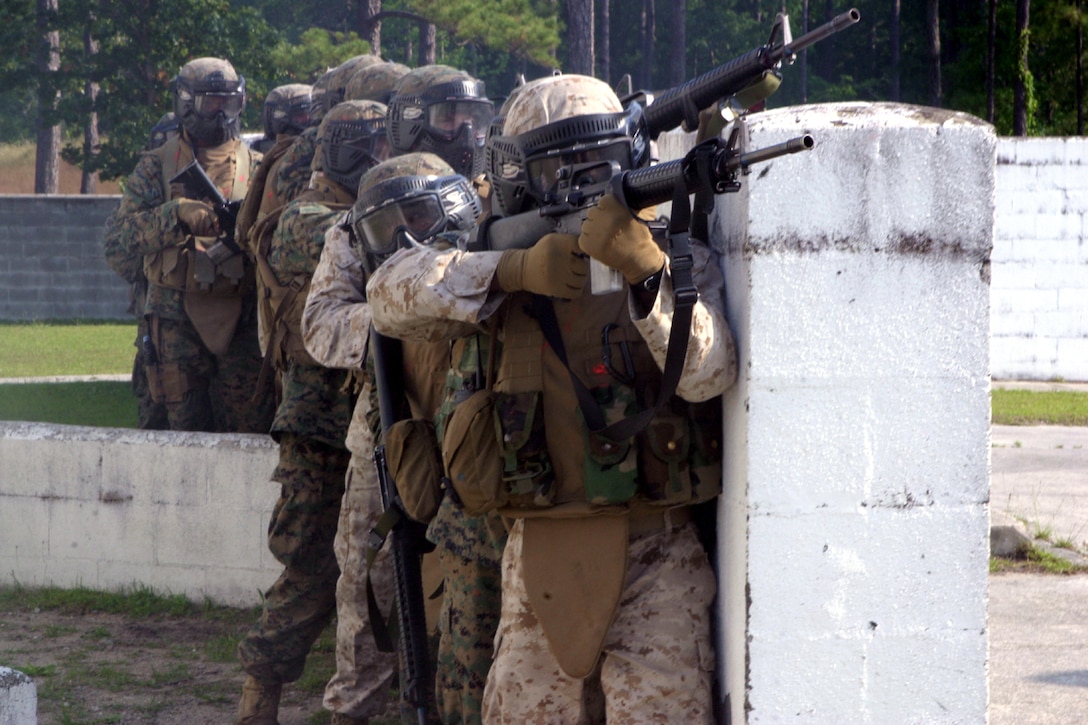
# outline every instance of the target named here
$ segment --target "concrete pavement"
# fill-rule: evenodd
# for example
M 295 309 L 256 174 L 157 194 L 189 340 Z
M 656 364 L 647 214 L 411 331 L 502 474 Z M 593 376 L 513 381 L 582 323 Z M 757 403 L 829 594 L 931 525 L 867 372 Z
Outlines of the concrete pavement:
M 1088 574 L 1066 575 L 1008 573 L 989 576 L 988 618 L 990 653 L 990 725 L 1072 725 L 1088 722 Z M 1072 545 L 1088 553 L 1088 428 L 1045 426 L 992 426 L 991 524 L 1016 524 L 1032 535 L 1047 533 L 1051 541 Z M 994 387 L 1028 387 L 1088 391 L 1088 385 L 1016 385 L 995 383 Z

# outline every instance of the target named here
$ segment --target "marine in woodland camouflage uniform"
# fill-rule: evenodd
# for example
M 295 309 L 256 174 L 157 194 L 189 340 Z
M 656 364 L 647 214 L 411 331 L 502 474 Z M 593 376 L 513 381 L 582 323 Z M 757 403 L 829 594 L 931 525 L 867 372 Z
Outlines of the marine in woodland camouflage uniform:
M 168 181 L 194 157 L 227 199 L 240 200 L 261 157 L 239 142 L 239 120 L 244 104 L 244 81 L 226 60 L 204 57 L 185 64 L 174 81 L 175 112 L 182 128 L 181 135 L 144 154 L 126 184 L 120 205 L 108 222 L 103 246 L 107 260 L 120 274 L 135 259 L 141 259 L 150 285 L 143 311 L 149 322 L 148 343 L 143 350 L 154 357 L 147 368 L 155 400 L 165 404 L 170 429 L 267 433 L 273 410 L 271 395 L 259 395 L 256 387 L 261 360 L 257 342 L 253 268 L 241 254 L 211 257 L 205 251 L 216 246 L 219 227 L 211 205 L 205 200 L 187 198 L 181 186 Z
M 272 478 L 282 485 L 269 527 L 269 548 L 285 570 L 265 596 L 261 617 L 238 647 L 239 657 L 247 677 L 239 710 L 239 723 L 274 723 L 282 684 L 299 678 L 310 648 L 334 613 L 339 572 L 333 546 L 350 454 L 344 443 L 354 405 L 353 378 L 349 371 L 321 366 L 304 350 L 299 325 L 308 285 L 324 246 L 326 232 L 354 200 L 359 176 L 388 155 L 384 132 L 385 105 L 372 102 L 346 102 L 331 109 L 323 118 L 317 137 L 325 152 L 323 166 L 316 166 L 312 185 L 285 208 L 268 246 L 256 250 L 264 283 L 278 301 L 269 333 L 268 355 L 282 378 L 283 400 L 277 410 L 271 433 L 279 443 L 279 463 Z
M 570 376 L 608 397 L 602 401 L 609 424 L 638 408 L 640 400 L 653 400 L 665 359 L 674 311 L 671 265 L 651 233 L 613 197 L 606 196 L 590 213 L 579 236 L 549 234 L 530 249 L 499 252 L 438 251 L 419 248 L 399 251 L 370 277 L 366 290 L 376 330 L 403 339 L 448 339 L 478 333 L 480 323 L 497 324 L 502 347 L 494 387 L 503 434 L 497 441 L 498 471 L 518 482 L 522 463 L 536 464 L 527 497 L 512 499 L 500 511 L 514 520 L 503 556 L 501 619 L 482 709 L 484 722 L 669 722 L 712 722 L 710 609 L 715 590 L 714 576 L 691 519 L 691 504 L 711 499 L 720 488 L 720 455 L 713 431 L 719 396 L 736 378 L 736 360 L 730 331 L 723 315 L 720 262 L 705 245 L 693 245 L 695 281 L 700 296 L 692 312 L 689 344 L 675 396 L 613 461 L 614 443 L 596 438 L 585 426 Z M 517 213 L 518 184 L 529 208 L 541 201 L 530 184 L 529 161 L 557 154 L 581 140 L 602 148 L 629 138 L 621 103 L 604 83 L 582 76 L 555 76 L 528 83 L 511 103 L 500 139 L 489 140 L 495 201 L 503 213 Z M 585 287 L 587 266 L 583 253 L 619 270 L 626 283 L 620 292 L 591 297 Z M 554 309 L 571 367 L 559 361 L 529 309 L 543 311 L 548 304 Z M 601 321 L 633 358 L 634 371 L 616 371 L 603 359 Z M 504 448 L 516 425 L 534 419 L 526 450 Z M 580 128 L 598 128 L 592 138 L 568 137 L 575 117 Z M 632 141 L 627 165 L 640 162 Z M 580 123 L 585 116 L 597 117 L 593 127 Z M 665 451 L 686 450 L 678 459 Z M 499 490 L 517 493 L 498 480 Z

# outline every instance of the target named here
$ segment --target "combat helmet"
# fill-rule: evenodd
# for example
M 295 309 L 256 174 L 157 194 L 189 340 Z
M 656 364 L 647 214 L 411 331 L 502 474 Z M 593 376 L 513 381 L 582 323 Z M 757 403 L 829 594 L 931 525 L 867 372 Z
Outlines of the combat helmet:
M 481 211 L 481 202 L 470 181 L 457 173 L 443 160 L 435 154 L 421 152 L 397 156 L 369 170 L 360 181 L 357 198 L 348 219 L 355 243 L 362 248 L 366 272 L 371 273 L 398 249 L 413 246 L 431 246 L 440 234 L 463 232 L 472 228 Z
M 310 125 L 311 86 L 306 84 L 287 84 L 272 89 L 266 97 L 262 113 L 262 120 L 265 136 L 269 138 L 274 138 L 281 134 L 297 135 Z
M 395 84 L 411 70 L 408 66 L 394 62 L 384 62 L 362 66 L 356 66 L 347 82 L 344 100 L 371 100 L 388 104 Z
M 379 56 L 371 54 L 362 54 L 348 59 L 339 65 L 326 71 L 314 84 L 314 88 L 312 92 L 312 103 L 320 119 L 329 110 L 346 99 L 345 92 L 348 81 L 353 73 L 360 68 L 379 64 L 383 62 Z
M 240 135 L 240 118 L 245 106 L 245 81 L 227 60 L 207 57 L 192 60 L 183 66 L 173 81 L 174 111 L 183 129 L 196 144 L 203 146 L 218 146 Z
M 591 77 L 578 75 L 554 75 L 535 80 L 519 88 L 506 105 L 502 132 L 489 135 L 486 152 L 486 166 L 497 210 L 504 215 L 513 215 L 554 201 L 561 168 L 572 188 L 606 182 L 615 171 L 643 166 L 649 162 L 649 142 L 641 116 L 641 105 L 632 103 L 626 112 L 614 91 L 604 82 Z
M 178 121 L 175 112 L 168 112 L 161 117 L 151 129 L 149 133 L 149 138 L 147 146 L 148 150 L 156 149 L 166 143 L 169 139 L 177 136 L 180 130 Z
M 386 132 L 386 105 L 373 101 L 346 101 L 335 106 L 326 113 L 318 129 L 316 142 L 319 152 L 315 154 L 313 168 L 350 190 L 355 191 L 364 172 L 388 158 L 390 154 Z
M 483 170 L 483 151 L 487 129 L 494 112 L 493 104 L 486 96 L 484 84 L 463 71 L 444 65 L 431 65 L 415 69 L 402 77 L 395 86 L 389 104 L 389 127 L 390 143 L 395 153 L 400 154 L 416 151 L 427 151 L 442 157 L 458 173 L 473 179 Z

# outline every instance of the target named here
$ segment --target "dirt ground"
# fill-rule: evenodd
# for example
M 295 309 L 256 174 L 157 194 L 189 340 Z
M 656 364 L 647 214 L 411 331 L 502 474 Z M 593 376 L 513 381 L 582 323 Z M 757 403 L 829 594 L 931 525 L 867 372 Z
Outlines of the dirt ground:
M 233 650 L 255 615 L 249 611 L 216 612 L 215 616 L 134 617 L 114 614 L 16 610 L 0 612 L 0 664 L 30 674 L 38 690 L 38 725 L 100 724 L 223 725 L 232 723 L 243 677 Z M 301 680 L 285 688 L 279 719 L 282 725 L 316 725 L 329 722 L 329 714 L 320 705 L 324 683 L 334 668 L 331 627 L 316 644 Z M 373 722 L 397 722 L 395 716 Z

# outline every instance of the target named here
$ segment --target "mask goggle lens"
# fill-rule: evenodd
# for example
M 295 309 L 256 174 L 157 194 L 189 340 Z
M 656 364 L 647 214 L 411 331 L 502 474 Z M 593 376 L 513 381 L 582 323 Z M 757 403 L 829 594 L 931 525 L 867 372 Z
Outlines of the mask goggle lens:
M 621 170 L 631 169 L 631 152 L 629 139 L 621 138 L 594 146 L 575 147 L 530 158 L 526 163 L 527 181 L 531 191 L 541 197 L 555 192 L 559 181 L 559 174 L 562 169 L 576 165 L 597 164 L 580 172 L 577 178 L 571 181 L 572 188 L 578 188 L 606 182 L 611 178 L 612 172 L 611 162 L 616 162 Z
M 468 125 L 477 142 L 482 143 L 493 115 L 493 107 L 490 102 L 482 101 L 456 100 L 458 101 L 443 101 L 430 104 L 426 110 L 428 127 L 435 133 L 448 139 L 452 139 L 459 134 L 463 126 Z
M 400 232 L 406 232 L 415 242 L 426 242 L 444 229 L 446 220 L 445 211 L 437 193 L 428 192 L 387 204 L 356 220 L 355 227 L 357 235 L 366 249 L 373 254 L 379 256 L 389 255 L 400 247 Z
M 242 112 L 244 105 L 244 96 L 240 93 L 197 93 L 193 99 L 193 107 L 197 115 L 202 118 L 211 119 L 221 113 L 229 119 L 237 118 Z

